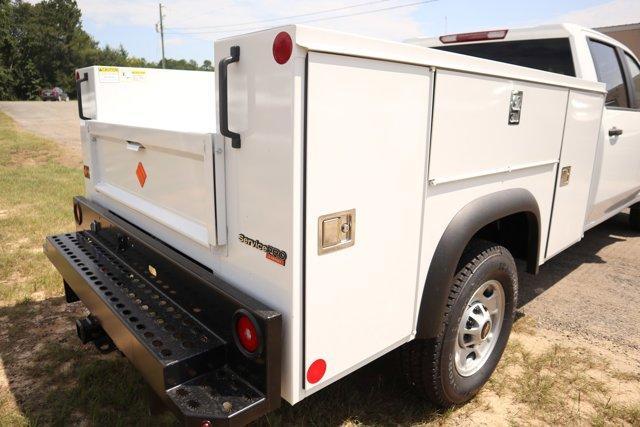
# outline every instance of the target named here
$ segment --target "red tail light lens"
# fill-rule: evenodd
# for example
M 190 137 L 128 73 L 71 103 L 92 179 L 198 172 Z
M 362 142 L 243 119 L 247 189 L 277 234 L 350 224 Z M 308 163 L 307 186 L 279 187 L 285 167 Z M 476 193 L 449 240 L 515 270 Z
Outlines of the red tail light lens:
M 260 352 L 261 346 L 261 333 L 259 327 L 253 317 L 245 310 L 240 310 L 235 314 L 234 328 L 236 343 L 241 350 L 248 356 L 255 356 Z
M 442 36 L 438 39 L 444 44 L 451 43 L 468 42 L 488 40 L 504 39 L 509 31 L 507 30 L 493 30 L 495 31 L 490 31 L 470 33 L 454 34 Z
M 285 32 L 280 32 L 275 38 L 273 44 L 272 50 L 275 61 L 279 64 L 285 64 L 290 58 L 292 53 L 293 47 L 293 43 L 291 38 L 289 34 Z
M 75 73 L 75 79 L 78 80 L 80 79 L 80 74 L 77 70 Z

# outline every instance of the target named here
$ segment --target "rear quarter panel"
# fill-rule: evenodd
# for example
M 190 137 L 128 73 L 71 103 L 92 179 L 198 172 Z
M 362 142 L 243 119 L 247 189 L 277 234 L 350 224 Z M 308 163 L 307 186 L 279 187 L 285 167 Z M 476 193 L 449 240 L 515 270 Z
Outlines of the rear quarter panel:
M 421 249 L 421 262 L 416 314 L 424 291 L 427 273 L 437 245 L 446 228 L 456 214 L 470 202 L 485 195 L 512 188 L 528 189 L 538 202 L 541 218 L 541 254 L 543 254 L 549 228 L 554 186 L 563 133 L 568 94 L 568 89 L 510 79 L 443 70 L 438 70 L 436 76 L 433 123 L 423 224 L 424 232 Z M 508 125 L 509 101 L 513 90 L 523 91 L 522 113 L 519 125 Z

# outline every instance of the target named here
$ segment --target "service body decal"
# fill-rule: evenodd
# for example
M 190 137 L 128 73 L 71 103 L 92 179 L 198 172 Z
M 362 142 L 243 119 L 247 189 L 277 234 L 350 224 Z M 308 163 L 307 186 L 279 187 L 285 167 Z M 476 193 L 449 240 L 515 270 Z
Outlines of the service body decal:
M 248 237 L 243 234 L 239 234 L 239 240 L 243 243 L 260 250 L 266 252 L 266 258 L 279 264 L 283 266 L 286 264 L 287 253 L 284 251 L 267 244 L 265 244 L 256 239 L 252 239 Z

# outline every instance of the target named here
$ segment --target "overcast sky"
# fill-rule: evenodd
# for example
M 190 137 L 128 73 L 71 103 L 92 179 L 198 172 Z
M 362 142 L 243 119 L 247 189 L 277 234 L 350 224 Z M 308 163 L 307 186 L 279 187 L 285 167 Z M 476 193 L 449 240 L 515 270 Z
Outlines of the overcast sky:
M 560 22 L 571 22 L 593 27 L 640 22 L 640 0 L 425 0 L 269 0 L 164 0 L 166 37 L 165 41 L 166 57 L 196 59 L 199 63 L 213 56 L 213 40 L 239 32 L 243 32 L 290 23 L 300 23 L 393 40 L 401 40 L 422 35 L 429 36 L 491 28 L 510 28 Z M 131 54 L 153 60 L 160 59 L 160 41 L 155 29 L 158 18 L 158 0 L 77 0 L 82 11 L 84 28 L 103 44 L 117 45 L 122 44 Z

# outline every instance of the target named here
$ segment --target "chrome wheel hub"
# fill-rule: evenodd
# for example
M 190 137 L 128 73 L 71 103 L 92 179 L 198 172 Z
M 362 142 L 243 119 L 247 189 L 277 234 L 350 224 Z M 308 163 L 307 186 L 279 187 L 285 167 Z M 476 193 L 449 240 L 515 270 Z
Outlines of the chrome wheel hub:
M 503 288 L 500 282 L 496 280 L 489 280 L 481 285 L 474 293 L 467 304 L 458 328 L 455 352 L 455 365 L 459 374 L 464 377 L 471 376 L 483 367 L 493 350 L 500 334 L 505 308 L 505 297 Z

